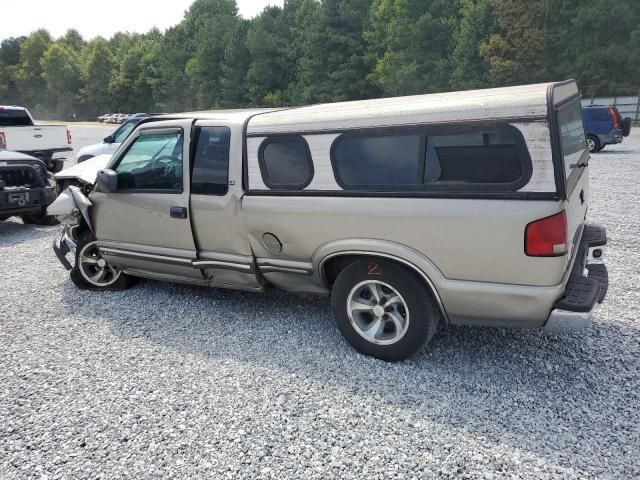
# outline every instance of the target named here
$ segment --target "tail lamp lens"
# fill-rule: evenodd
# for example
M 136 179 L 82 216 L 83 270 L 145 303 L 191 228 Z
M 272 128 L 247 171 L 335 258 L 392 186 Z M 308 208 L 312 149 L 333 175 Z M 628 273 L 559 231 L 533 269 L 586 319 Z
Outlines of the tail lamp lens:
M 538 256 L 545 257 L 565 255 L 568 251 L 569 246 L 567 216 L 565 210 L 558 214 L 535 221 L 528 224 L 525 230 L 525 253 L 529 256 Z
M 5 134 L 0 132 L 0 149 L 6 149 L 6 141 Z
M 72 137 L 71 132 L 68 128 L 67 130 L 67 140 L 69 145 L 73 144 L 72 143 Z
M 613 121 L 613 128 L 616 129 L 619 127 L 618 117 L 615 110 L 611 107 L 608 109 Z

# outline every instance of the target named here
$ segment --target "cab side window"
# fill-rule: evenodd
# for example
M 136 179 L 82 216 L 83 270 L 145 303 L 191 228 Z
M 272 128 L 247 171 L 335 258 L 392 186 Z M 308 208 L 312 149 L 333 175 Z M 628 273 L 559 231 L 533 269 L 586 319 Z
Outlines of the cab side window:
M 195 150 L 192 155 L 191 194 L 216 195 L 225 195 L 228 190 L 229 153 L 230 145 L 230 129 L 226 127 L 199 127 L 196 132 Z
M 118 191 L 148 191 L 174 193 L 183 192 L 183 134 L 181 130 L 177 130 L 169 132 L 156 132 L 149 130 L 140 134 L 130 146 L 115 168 L 118 179 Z

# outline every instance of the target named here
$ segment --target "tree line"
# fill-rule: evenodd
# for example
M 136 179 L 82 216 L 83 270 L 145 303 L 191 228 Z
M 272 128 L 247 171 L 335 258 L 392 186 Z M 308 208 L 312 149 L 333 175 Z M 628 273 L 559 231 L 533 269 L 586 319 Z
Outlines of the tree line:
M 638 94 L 640 87 L 640 3 L 636 0 L 347 0 L 287 0 L 282 7 L 268 7 L 251 20 L 239 16 L 235 0 L 195 0 L 179 24 L 163 32 L 156 29 L 144 34 L 118 33 L 109 39 L 97 38 L 87 41 L 74 29 L 56 40 L 44 29 L 26 36 L 5 39 L 0 46 L 0 104 L 21 104 L 38 111 L 57 112 L 64 116 L 88 116 L 108 112 L 169 112 L 217 108 L 291 105 L 530 83 L 577 78 L 584 95 L 613 94 Z

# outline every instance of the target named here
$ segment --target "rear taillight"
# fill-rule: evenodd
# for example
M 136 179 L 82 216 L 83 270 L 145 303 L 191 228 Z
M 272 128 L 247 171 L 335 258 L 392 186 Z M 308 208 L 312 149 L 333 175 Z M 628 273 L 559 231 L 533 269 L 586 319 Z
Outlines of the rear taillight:
M 4 133 L 0 133 L 0 149 L 6 149 L 6 140 L 5 135 Z
M 616 112 L 613 108 L 609 107 L 608 110 L 612 118 L 613 122 L 613 128 L 616 129 L 620 126 L 619 125 L 618 116 Z
M 73 144 L 72 143 L 72 137 L 71 133 L 69 129 L 67 129 L 67 140 L 69 145 Z
M 568 251 L 569 244 L 567 219 L 566 212 L 563 211 L 558 214 L 535 221 L 528 224 L 525 230 L 525 253 L 529 256 L 540 256 L 544 257 L 565 255 Z

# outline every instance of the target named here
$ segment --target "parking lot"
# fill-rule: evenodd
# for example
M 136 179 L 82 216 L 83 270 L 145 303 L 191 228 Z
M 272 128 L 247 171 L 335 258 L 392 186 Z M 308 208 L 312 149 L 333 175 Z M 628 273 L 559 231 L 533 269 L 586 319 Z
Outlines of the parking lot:
M 635 129 L 622 145 L 610 146 L 592 157 L 589 218 L 606 226 L 610 240 L 605 254 L 610 276 L 609 294 L 588 331 L 554 338 L 540 331 L 443 327 L 426 351 L 407 363 L 389 364 L 357 354 L 336 331 L 328 299 L 304 299 L 276 291 L 256 294 L 143 281 L 128 292 L 96 293 L 76 290 L 51 250 L 51 243 L 59 227 L 26 226 L 16 219 L 0 223 L 0 478 L 277 478 L 559 478 L 639 478 L 640 466 L 640 130 Z M 103 126 L 78 126 L 71 129 L 77 147 L 96 142 L 114 130 Z

